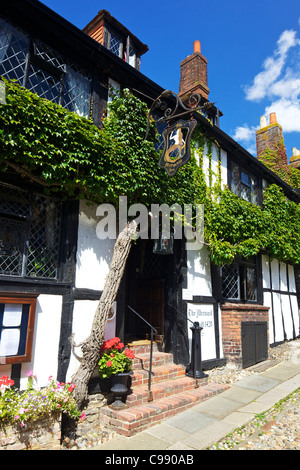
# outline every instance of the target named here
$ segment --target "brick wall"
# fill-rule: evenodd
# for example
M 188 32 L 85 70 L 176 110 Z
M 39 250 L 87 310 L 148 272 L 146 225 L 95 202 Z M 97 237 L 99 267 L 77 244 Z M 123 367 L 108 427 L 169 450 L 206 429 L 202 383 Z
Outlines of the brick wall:
M 227 358 L 228 362 L 232 362 L 241 365 L 242 363 L 242 347 L 241 326 L 242 322 L 250 321 L 253 322 L 268 322 L 269 316 L 269 307 L 251 304 L 233 304 L 227 303 L 221 306 L 222 324 L 222 333 L 223 355 Z

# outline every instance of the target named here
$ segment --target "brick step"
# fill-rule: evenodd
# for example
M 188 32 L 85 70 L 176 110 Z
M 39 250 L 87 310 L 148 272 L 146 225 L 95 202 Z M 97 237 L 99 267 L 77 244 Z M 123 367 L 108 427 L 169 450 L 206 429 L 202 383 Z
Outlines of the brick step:
M 178 377 L 181 377 L 185 375 L 185 367 L 181 365 L 177 365 L 173 363 L 167 363 L 160 366 L 155 366 L 152 370 L 151 383 L 156 383 L 174 379 Z M 149 369 L 136 369 L 131 377 L 131 385 L 133 386 L 144 385 L 148 385 L 149 375 Z
M 167 380 L 153 384 L 151 381 L 151 389 L 153 400 L 157 400 L 163 398 L 190 390 L 195 389 L 196 385 L 196 381 L 192 378 L 185 376 L 180 376 L 182 377 L 177 377 L 171 380 Z M 148 386 L 148 382 L 144 385 L 132 386 L 128 395 L 127 394 L 126 403 L 129 407 L 134 406 L 145 404 L 148 402 L 149 396 Z M 198 385 L 203 386 L 207 385 L 207 378 L 202 378 L 204 379 L 198 380 Z
M 112 429 L 119 434 L 129 437 L 150 427 L 165 419 L 173 416 L 192 407 L 194 405 L 228 389 L 230 385 L 220 384 L 215 384 L 211 383 L 195 389 L 190 390 L 141 405 L 137 406 L 131 406 L 125 409 L 116 411 L 108 406 L 101 408 L 101 418 L 108 428 Z
M 135 341 L 131 343 L 128 344 L 128 347 L 130 347 L 136 355 L 143 354 L 150 354 L 151 348 L 151 341 L 147 340 L 143 340 L 139 341 Z M 162 343 L 154 340 L 153 345 L 153 352 L 157 352 L 161 351 L 162 347 Z
M 133 370 L 142 369 L 146 370 L 149 369 L 150 365 L 150 353 L 142 353 L 144 354 L 138 353 L 138 355 L 135 351 L 136 358 L 133 360 L 132 367 Z M 160 366 L 168 363 L 172 363 L 173 359 L 173 355 L 169 353 L 159 352 L 154 352 L 152 358 L 152 367 Z

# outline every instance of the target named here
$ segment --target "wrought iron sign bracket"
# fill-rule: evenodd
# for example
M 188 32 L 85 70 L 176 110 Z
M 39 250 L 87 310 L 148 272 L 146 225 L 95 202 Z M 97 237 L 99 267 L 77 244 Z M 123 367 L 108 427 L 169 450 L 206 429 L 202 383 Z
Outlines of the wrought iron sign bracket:
M 164 147 L 159 162 L 159 166 L 165 169 L 169 176 L 173 176 L 181 166 L 189 161 L 190 157 L 190 143 L 192 134 L 196 126 L 197 122 L 193 117 L 194 112 L 208 109 L 216 103 L 207 102 L 203 105 L 199 105 L 202 96 L 196 93 L 190 95 L 188 101 L 188 105 L 182 102 L 179 96 L 170 90 L 165 90 L 153 103 L 149 111 L 145 139 L 147 139 L 150 127 L 150 122 L 151 116 L 155 116 L 156 112 L 164 112 L 163 116 L 156 120 L 157 124 L 161 124 L 167 121 L 168 125 L 163 131 L 162 134 L 164 141 Z M 163 99 L 173 95 L 177 99 L 172 110 Z M 190 120 L 182 120 L 181 117 L 190 114 Z
M 150 119 L 155 113 L 155 111 L 163 111 L 164 115 L 155 121 L 159 124 L 175 119 L 182 116 L 196 112 L 201 110 L 205 110 L 215 105 L 215 102 L 207 102 L 202 105 L 199 105 L 202 96 L 197 93 L 194 93 L 189 96 L 188 101 L 188 107 L 177 94 L 170 90 L 164 90 L 158 98 L 156 98 L 152 104 L 148 114 L 147 128 L 146 132 L 145 139 L 146 140 L 148 136 L 150 125 Z M 174 96 L 176 100 L 173 109 L 167 105 L 167 103 L 162 99 L 172 97 L 170 96 Z M 176 115 L 176 113 L 180 108 L 184 110 Z

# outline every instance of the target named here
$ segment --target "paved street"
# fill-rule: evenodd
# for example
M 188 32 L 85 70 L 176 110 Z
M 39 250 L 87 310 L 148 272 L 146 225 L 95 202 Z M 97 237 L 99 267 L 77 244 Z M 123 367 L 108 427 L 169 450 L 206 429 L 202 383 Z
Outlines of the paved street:
M 300 450 L 300 388 L 297 391 L 285 399 L 279 402 L 267 412 L 259 415 L 247 425 L 236 430 L 228 436 L 209 448 L 212 450 Z

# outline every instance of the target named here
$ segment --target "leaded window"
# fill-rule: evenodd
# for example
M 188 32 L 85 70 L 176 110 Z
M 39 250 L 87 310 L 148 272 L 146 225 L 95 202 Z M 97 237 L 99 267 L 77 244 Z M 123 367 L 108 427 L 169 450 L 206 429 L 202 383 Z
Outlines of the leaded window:
M 110 50 L 111 52 L 119 57 L 121 57 L 121 47 L 122 43 L 121 39 L 117 36 L 115 34 L 111 33 L 110 36 Z
M 35 66 L 32 63 L 29 68 L 29 72 L 28 76 L 27 87 L 30 91 L 37 94 L 41 97 L 49 100 L 58 104 L 60 103 L 61 91 L 61 80 L 57 77 L 47 71 Z
M 92 77 L 91 74 L 81 68 L 64 56 L 39 40 L 30 38 L 30 37 L 4 20 L 0 18 L 0 75 L 10 79 L 17 79 L 18 83 L 41 97 L 61 105 L 71 111 L 76 112 L 79 116 L 89 117 L 90 113 L 90 104 Z
M 224 265 L 221 270 L 222 278 L 222 298 L 230 300 L 257 301 L 257 272 L 255 259 L 254 258 L 246 262 L 244 261 L 235 262 L 230 265 Z
M 0 18 L 0 75 L 12 79 L 16 79 L 22 86 L 24 81 L 28 51 L 30 41 L 28 36 L 18 29 L 12 26 L 7 22 Z
M 92 79 L 90 75 L 82 69 L 78 67 L 73 64 L 67 64 L 67 72 L 65 76 L 65 82 L 63 100 L 64 105 L 69 111 L 73 111 L 81 116 L 88 117 L 90 112 L 90 103 L 91 83 Z
M 232 162 L 231 167 L 231 181 L 230 188 L 232 192 L 239 196 L 243 199 L 257 205 L 259 204 L 258 183 L 258 178 L 245 171 L 237 164 Z
M 44 195 L 33 193 L 2 183 L 0 187 L 0 275 L 50 279 L 58 279 L 58 258 L 60 234 L 61 206 L 60 202 Z

